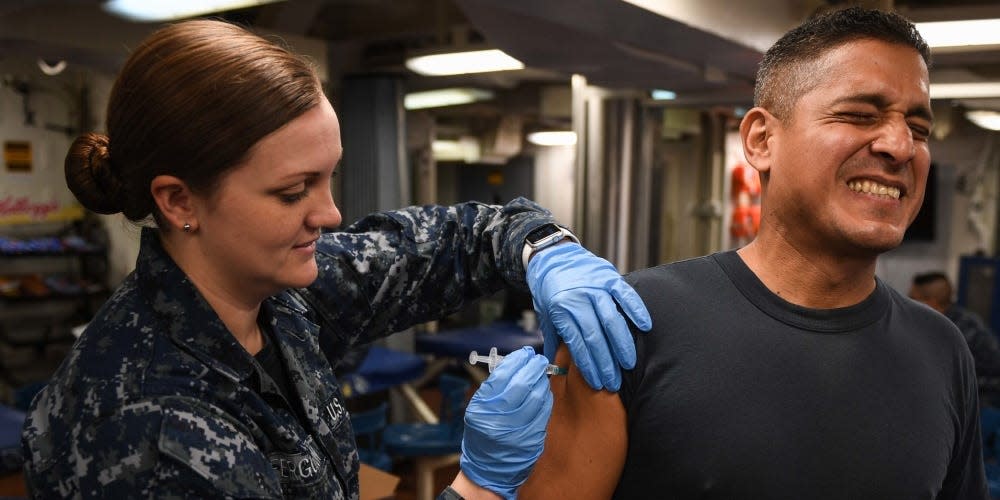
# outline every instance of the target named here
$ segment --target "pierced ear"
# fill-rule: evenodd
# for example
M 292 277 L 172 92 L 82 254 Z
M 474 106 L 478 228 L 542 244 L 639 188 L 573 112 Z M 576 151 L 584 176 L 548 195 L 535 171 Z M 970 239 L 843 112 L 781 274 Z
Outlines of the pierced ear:
M 778 119 L 765 109 L 758 107 L 754 107 L 746 113 L 740 124 L 740 132 L 744 154 L 747 162 L 762 174 L 770 170 L 771 154 L 770 141 Z
M 196 216 L 193 195 L 185 182 L 176 177 L 168 175 L 159 175 L 152 180 L 150 186 L 152 196 L 165 222 L 173 228 L 182 229 L 185 224 L 196 225 Z

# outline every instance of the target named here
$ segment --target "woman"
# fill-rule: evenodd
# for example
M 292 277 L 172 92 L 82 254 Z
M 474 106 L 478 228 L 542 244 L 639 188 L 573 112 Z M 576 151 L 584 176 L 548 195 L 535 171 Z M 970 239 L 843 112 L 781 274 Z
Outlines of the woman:
M 67 184 L 88 209 L 154 222 L 143 230 L 136 268 L 94 318 L 46 389 L 35 400 L 24 430 L 28 486 L 35 497 L 148 497 L 357 498 L 357 450 L 332 370 L 346 351 L 406 327 L 450 313 L 467 301 L 505 286 L 525 286 L 523 257 L 531 259 L 538 305 L 568 344 L 596 360 L 593 378 L 614 387 L 607 374 L 634 361 L 634 348 L 624 319 L 601 308 L 562 307 L 596 296 L 595 303 L 617 301 L 648 330 L 648 313 L 611 266 L 573 243 L 522 255 L 525 240 L 553 223 L 547 212 L 525 199 L 500 207 L 471 203 L 450 207 L 419 207 L 369 216 L 342 233 L 320 233 L 341 223 L 328 186 L 342 154 L 339 123 L 312 68 L 289 51 L 237 27 L 216 21 L 191 21 L 163 28 L 144 41 L 126 62 L 110 95 L 106 135 L 88 134 L 76 139 L 66 159 Z M 470 405 L 470 428 L 478 429 L 475 415 L 502 431 L 507 423 L 526 436 L 517 442 L 489 442 L 485 430 L 469 446 L 454 488 L 467 496 L 494 492 L 510 496 L 540 452 L 551 399 L 541 368 L 545 361 L 520 353 L 510 362 L 534 376 L 513 376 L 523 370 L 499 370 Z M 608 323 L 608 339 L 565 327 L 574 322 L 591 331 L 592 318 Z M 571 269 L 577 262 L 599 285 L 581 286 Z M 548 265 L 543 257 L 557 251 L 569 254 Z M 495 444 L 499 455 L 484 451 Z

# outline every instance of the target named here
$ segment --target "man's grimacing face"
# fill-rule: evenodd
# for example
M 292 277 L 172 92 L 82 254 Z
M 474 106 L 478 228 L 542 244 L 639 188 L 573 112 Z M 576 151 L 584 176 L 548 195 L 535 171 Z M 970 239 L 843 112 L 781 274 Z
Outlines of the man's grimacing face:
M 930 162 L 928 139 L 932 122 L 929 100 L 929 79 L 926 64 L 914 48 L 865 38 L 843 44 L 830 50 L 811 66 L 817 80 L 795 103 L 790 114 L 781 120 L 769 139 L 771 152 L 765 210 L 775 228 L 800 246 L 841 254 L 874 255 L 898 246 L 906 229 L 916 216 L 923 199 Z

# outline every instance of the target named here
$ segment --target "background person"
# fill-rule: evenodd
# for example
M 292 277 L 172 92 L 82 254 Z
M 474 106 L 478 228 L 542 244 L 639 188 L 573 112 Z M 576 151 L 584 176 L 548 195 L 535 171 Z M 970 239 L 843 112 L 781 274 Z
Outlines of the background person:
M 74 141 L 66 160 L 67 184 L 85 207 L 104 214 L 122 212 L 131 221 L 153 221 L 143 228 L 136 268 L 95 316 L 46 388 L 34 400 L 23 432 L 28 487 L 33 497 L 358 498 L 358 453 L 333 370 L 341 353 L 409 326 L 448 314 L 468 301 L 506 286 L 524 288 L 526 265 L 547 277 L 528 283 L 550 325 L 587 360 L 594 388 L 617 388 L 621 376 L 611 363 L 634 363 L 634 344 L 618 305 L 641 327 L 650 327 L 645 307 L 610 264 L 570 242 L 524 253 L 526 237 L 545 230 L 564 238 L 547 211 L 522 198 L 501 207 L 469 202 L 451 207 L 427 206 L 370 215 L 343 232 L 321 233 L 342 222 L 328 187 L 342 154 L 340 125 L 312 66 L 287 50 L 235 26 L 215 21 L 188 21 L 157 30 L 132 53 L 111 90 L 105 134 L 85 134 Z M 524 354 L 510 362 L 521 371 L 499 370 L 469 406 L 478 418 L 528 435 L 517 443 L 474 438 L 463 458 L 473 465 L 453 485 L 465 495 L 511 495 L 540 452 L 546 416 L 547 379 L 536 369 L 545 359 Z M 558 267 L 535 259 L 558 250 L 563 256 Z M 475 453 L 479 446 L 495 446 L 498 454 Z M 588 275 L 586 284 L 565 273 Z
M 543 455 L 522 490 L 522 498 L 687 498 L 849 499 L 988 499 L 984 476 L 974 364 L 960 332 L 950 321 L 898 293 L 874 275 L 878 255 L 899 245 L 922 204 L 930 161 L 928 142 L 932 119 L 929 95 L 928 48 L 913 25 L 897 14 L 851 7 L 816 17 L 785 34 L 766 52 L 757 75 L 755 106 L 742 119 L 740 131 L 746 161 L 762 175 L 761 224 L 756 238 L 742 248 L 635 272 L 626 277 L 650 307 L 656 332 L 636 336 L 638 359 L 635 369 L 626 371 L 619 396 L 591 391 L 574 375 L 552 382 L 556 398 Z M 601 432 L 594 432 L 594 414 L 601 418 Z
M 995 333 L 988 327 L 979 315 L 953 302 L 953 288 L 947 275 L 939 271 L 931 271 L 915 275 L 912 280 L 909 297 L 925 304 L 944 315 L 954 323 L 962 333 L 975 361 L 976 372 L 980 379 L 980 395 L 981 403 L 996 407 L 1000 401 L 998 392 L 1000 379 L 1000 344 Z
M 956 325 L 962 333 L 975 362 L 980 402 L 980 421 L 987 478 L 991 493 L 995 498 L 1000 490 L 1000 467 L 997 463 L 997 454 L 1000 449 L 1000 363 L 1000 347 L 994 334 L 977 314 L 953 303 L 953 288 L 947 275 L 938 270 L 918 274 L 913 277 L 909 295 L 913 299 L 923 303 L 944 315 Z

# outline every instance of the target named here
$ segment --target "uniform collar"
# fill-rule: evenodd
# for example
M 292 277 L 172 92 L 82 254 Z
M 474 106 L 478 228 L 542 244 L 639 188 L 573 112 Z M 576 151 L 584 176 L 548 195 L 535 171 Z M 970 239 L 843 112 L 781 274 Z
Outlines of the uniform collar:
M 242 382 L 253 373 L 252 357 L 238 342 L 194 285 L 163 248 L 157 228 L 142 228 L 139 254 L 136 266 L 136 274 L 141 292 L 166 327 L 166 334 L 182 349 L 188 352 L 213 369 L 236 382 Z

